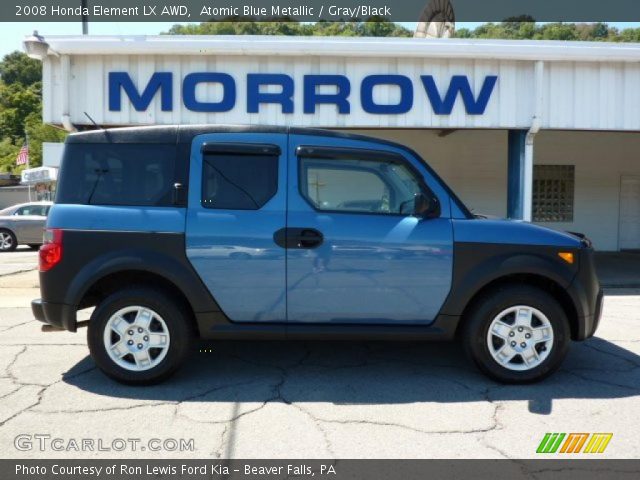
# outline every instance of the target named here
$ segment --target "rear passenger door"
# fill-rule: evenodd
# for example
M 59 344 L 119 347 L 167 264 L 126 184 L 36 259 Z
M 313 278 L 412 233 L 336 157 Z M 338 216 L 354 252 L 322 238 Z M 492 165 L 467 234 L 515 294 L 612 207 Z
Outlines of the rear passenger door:
M 290 144 L 288 214 L 287 231 L 290 239 L 287 254 L 288 317 L 290 323 L 377 324 L 428 324 L 434 321 L 450 290 L 453 264 L 453 238 L 448 194 L 418 159 L 408 152 L 390 145 L 353 139 L 311 135 L 290 135 Z M 428 198 L 438 197 L 441 212 L 430 217 L 414 215 L 416 193 Z
M 19 243 L 42 243 L 43 230 L 46 219 L 46 212 L 47 206 L 37 204 L 24 206 L 20 208 L 14 213 L 15 219 L 15 228 Z
M 196 136 L 192 144 L 186 234 L 187 255 L 202 280 L 225 314 L 234 322 L 286 322 L 286 309 L 285 250 L 274 243 L 274 232 L 283 229 L 286 223 L 287 134 L 219 133 Z

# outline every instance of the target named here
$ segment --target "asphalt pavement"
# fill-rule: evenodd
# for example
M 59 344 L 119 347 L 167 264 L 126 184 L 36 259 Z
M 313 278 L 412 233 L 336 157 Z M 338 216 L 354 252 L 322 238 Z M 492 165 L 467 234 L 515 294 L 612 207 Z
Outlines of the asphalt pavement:
M 31 314 L 28 302 L 39 295 L 35 252 L 24 250 L 0 255 L 0 457 L 11 458 L 189 458 L 536 458 L 536 449 L 546 432 L 601 432 L 614 434 L 602 458 L 640 458 L 640 306 L 640 289 L 607 290 L 603 320 L 595 338 L 573 345 L 561 371 L 542 383 L 525 386 L 505 386 L 490 381 L 475 370 L 456 344 L 353 342 L 213 342 L 196 346 L 185 368 L 163 385 L 140 388 L 119 385 L 100 373 L 88 355 L 84 331 L 43 333 Z

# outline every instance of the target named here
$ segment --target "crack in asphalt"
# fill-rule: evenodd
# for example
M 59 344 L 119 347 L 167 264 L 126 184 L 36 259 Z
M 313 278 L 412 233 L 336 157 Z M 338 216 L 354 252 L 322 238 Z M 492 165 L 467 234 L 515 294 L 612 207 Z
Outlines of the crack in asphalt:
M 37 265 L 32 268 L 20 270 L 13 271 L 4 273 L 0 273 L 0 278 L 18 274 L 30 272 L 34 271 L 38 269 Z
M 35 320 L 31 320 L 24 322 L 0 329 L 0 333 L 3 333 L 19 327 L 22 326 L 35 322 L 37 321 Z
M 33 411 L 44 415 L 62 413 L 76 414 L 120 411 L 167 406 L 172 406 L 172 420 L 181 419 L 195 424 L 219 425 L 223 427 L 217 444 L 211 451 L 211 455 L 217 458 L 233 458 L 238 422 L 261 411 L 270 405 L 278 403 L 294 408 L 311 420 L 323 440 L 326 454 L 331 457 L 337 456 L 327 425 L 366 425 L 384 429 L 395 428 L 425 435 L 474 435 L 478 443 L 503 458 L 513 459 L 507 452 L 490 440 L 489 433 L 506 429 L 501 420 L 501 414 L 507 407 L 509 399 L 502 400 L 495 398 L 497 391 L 506 387 L 502 385 L 475 384 L 482 376 L 474 372 L 472 377 L 455 378 L 446 371 L 471 373 L 471 366 L 429 361 L 423 362 L 396 356 L 370 342 L 363 344 L 363 353 L 357 352 L 349 359 L 352 363 L 325 364 L 320 361 L 312 361 L 314 351 L 305 343 L 299 356 L 292 361 L 266 363 L 235 353 L 226 353 L 225 356 L 276 373 L 266 384 L 268 391 L 254 402 L 258 405 L 239 412 L 242 402 L 235 400 L 232 415 L 220 420 L 202 420 L 191 416 L 183 407 L 186 402 L 198 401 L 220 390 L 247 387 L 264 383 L 264 378 L 260 378 L 214 386 L 176 400 L 148 400 L 152 403 L 110 407 L 49 410 L 40 408 L 48 390 L 57 384 L 97 370 L 95 365 L 82 371 L 65 375 L 50 383 L 38 383 L 23 381 L 15 370 L 21 357 L 28 354 L 36 346 L 57 346 L 86 345 L 82 342 L 68 343 L 50 343 L 0 344 L 20 347 L 0 374 L 0 378 L 9 379 L 14 388 L 11 392 L 3 394 L 0 399 L 12 396 L 24 389 L 31 388 L 36 398 L 21 406 L 19 410 L 0 422 L 0 428 L 26 412 Z M 365 368 L 392 364 L 411 365 L 428 371 L 424 381 L 434 378 L 445 381 L 469 392 L 475 392 L 479 399 L 493 406 L 487 426 L 479 428 L 439 429 L 430 430 L 392 421 L 356 418 L 328 418 L 288 396 L 286 387 L 288 382 L 292 382 L 292 374 L 303 366 L 328 372 Z M 640 391 L 640 387 L 590 377 L 595 372 L 608 373 L 615 372 L 628 373 L 640 368 L 640 361 L 625 355 L 603 349 L 585 342 L 581 348 L 587 348 L 623 361 L 628 365 L 609 366 L 600 364 L 592 368 L 584 366 L 560 370 L 580 381 L 624 389 L 635 393 Z M 0 329 L 1 334 L 36 321 L 30 320 Z M 619 343 L 638 343 L 640 339 L 623 339 Z M 30 271 L 25 270 L 6 274 L 0 274 L 0 278 Z M 544 469 L 536 472 L 559 471 L 564 469 Z
M 29 346 L 25 345 L 22 349 L 15 353 L 12 360 L 5 368 L 6 378 L 10 379 L 11 382 L 19 387 L 11 394 L 14 394 L 28 387 L 35 387 L 39 390 L 36 393 L 36 401 L 32 403 L 25 405 L 15 413 L 0 422 L 0 429 L 10 421 L 39 405 L 42 401 L 46 390 L 55 385 L 61 382 L 84 374 L 94 369 L 94 367 L 88 369 L 74 374 L 68 375 L 63 374 L 61 378 L 49 384 L 41 384 L 29 382 L 25 382 L 19 379 L 12 371 L 21 355 L 25 354 L 29 350 Z M 9 396 L 7 395 L 2 398 Z

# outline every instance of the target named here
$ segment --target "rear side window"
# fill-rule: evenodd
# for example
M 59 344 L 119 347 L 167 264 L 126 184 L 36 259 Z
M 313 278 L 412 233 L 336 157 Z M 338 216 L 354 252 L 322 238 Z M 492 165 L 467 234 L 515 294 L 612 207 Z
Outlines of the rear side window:
M 205 154 L 203 160 L 202 204 L 205 208 L 218 209 L 247 210 L 257 210 L 263 207 L 277 192 L 278 176 L 278 163 L 279 157 L 274 155 L 249 155 L 239 154 L 218 153 L 214 154 Z
M 148 206 L 167 206 L 172 205 L 176 164 L 176 146 L 172 144 L 66 144 L 56 200 L 57 203 L 74 204 Z

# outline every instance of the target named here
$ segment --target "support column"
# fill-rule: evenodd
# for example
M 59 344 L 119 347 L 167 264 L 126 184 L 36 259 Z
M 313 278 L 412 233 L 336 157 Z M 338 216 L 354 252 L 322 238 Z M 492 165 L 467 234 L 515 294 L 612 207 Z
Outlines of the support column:
M 527 134 L 527 130 L 508 130 L 508 169 L 507 202 L 507 217 L 513 219 L 525 219 L 526 206 L 531 204 L 530 201 L 526 201 L 525 191 L 530 189 L 525 188 L 525 174 L 526 170 L 525 159 L 525 142 Z

